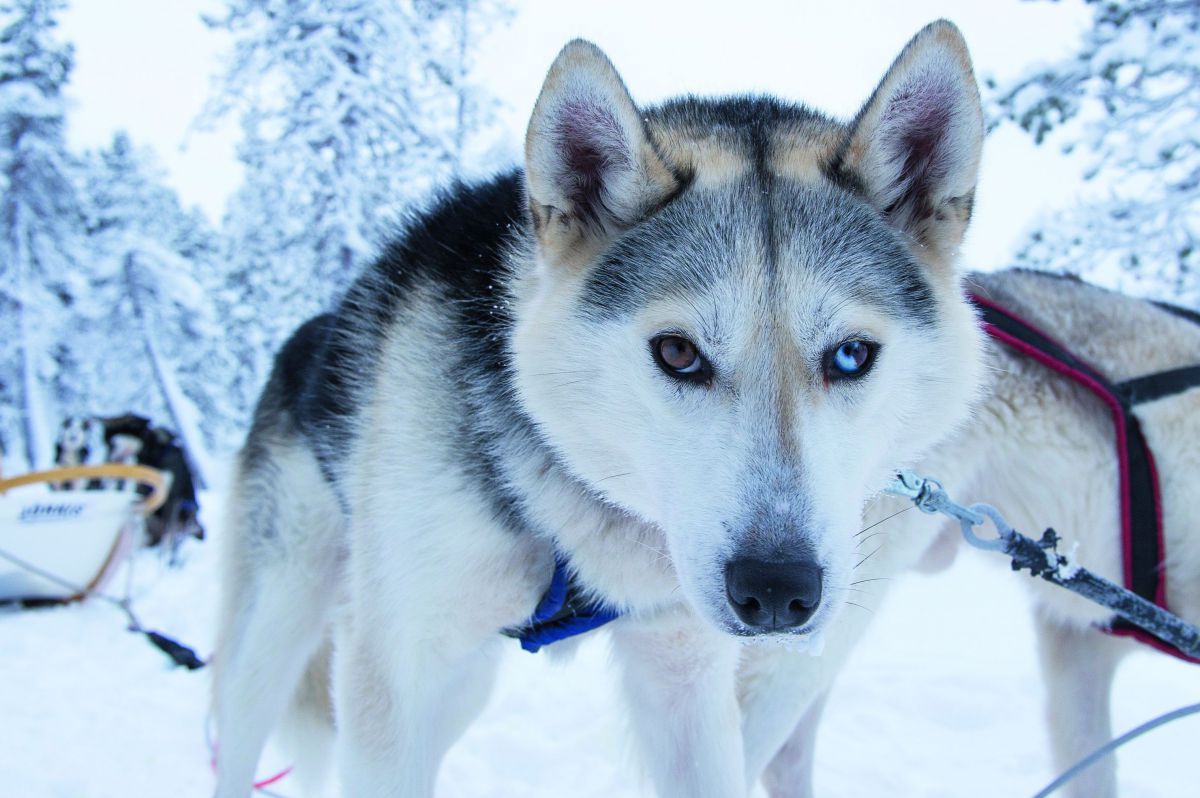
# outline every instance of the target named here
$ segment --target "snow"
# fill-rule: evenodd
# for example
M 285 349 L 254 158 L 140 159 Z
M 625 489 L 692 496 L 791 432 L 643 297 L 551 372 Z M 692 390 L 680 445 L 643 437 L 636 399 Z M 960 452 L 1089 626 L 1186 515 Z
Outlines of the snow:
M 848 665 L 829 703 L 817 748 L 817 792 L 824 796 L 1028 796 L 1054 778 L 1047 756 L 1032 630 L 1020 576 L 982 555 L 965 557 L 941 576 L 900 578 L 877 608 L 871 631 Z M 213 786 L 204 733 L 210 673 L 178 670 L 139 636 L 125 632 L 122 613 L 100 601 L 75 606 L 0 613 L 0 714 L 10 732 L 0 758 L 0 780 L 6 795 L 34 798 L 125 798 L 145 795 L 208 796 Z M 603 630 L 586 637 L 573 659 L 527 654 L 511 644 L 490 704 L 445 760 L 438 787 L 438 798 L 524 797 L 633 798 L 652 794 L 637 772 Z M 209 492 L 201 497 L 209 541 L 188 544 L 182 569 L 168 569 L 153 551 L 135 558 L 134 593 L 142 623 L 209 653 L 215 630 L 216 555 L 222 531 L 223 496 Z M 1198 718 L 1168 726 L 1120 753 L 1120 794 L 1129 798 L 1164 798 L 1186 794 L 1195 783 L 1191 768 Z M 1196 668 L 1146 650 L 1127 658 L 1114 689 L 1115 730 L 1123 731 L 1159 713 L 1200 700 Z M 259 771 L 264 778 L 288 765 L 285 755 L 273 749 Z M 295 785 L 284 779 L 272 789 L 295 797 Z M 108 589 L 121 590 L 121 574 Z

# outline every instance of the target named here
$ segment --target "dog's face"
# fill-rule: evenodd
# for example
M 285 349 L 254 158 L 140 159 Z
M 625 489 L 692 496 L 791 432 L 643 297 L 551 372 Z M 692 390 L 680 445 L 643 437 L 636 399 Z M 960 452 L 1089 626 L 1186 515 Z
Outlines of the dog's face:
M 57 438 L 58 455 L 57 459 L 59 465 L 68 465 L 84 463 L 88 460 L 91 448 L 95 438 L 95 430 L 92 420 L 84 417 L 76 416 L 70 416 L 63 421 L 60 427 Z
M 537 233 L 537 270 L 523 286 L 513 349 L 520 398 L 561 460 L 600 496 L 662 528 L 686 598 L 711 622 L 734 635 L 805 634 L 822 628 L 842 604 L 863 552 L 858 547 L 862 505 L 894 472 L 947 434 L 966 415 L 979 375 L 979 336 L 952 261 L 968 218 L 982 133 L 978 96 L 960 36 L 942 22 L 923 31 L 909 44 L 853 125 L 843 126 L 807 111 L 763 101 L 679 102 L 645 113 L 637 110 L 606 58 L 586 42 L 569 44 L 553 67 L 535 111 L 527 143 L 528 192 Z
M 133 435 L 118 433 L 109 437 L 109 459 L 114 462 L 136 464 L 144 445 L 142 439 Z

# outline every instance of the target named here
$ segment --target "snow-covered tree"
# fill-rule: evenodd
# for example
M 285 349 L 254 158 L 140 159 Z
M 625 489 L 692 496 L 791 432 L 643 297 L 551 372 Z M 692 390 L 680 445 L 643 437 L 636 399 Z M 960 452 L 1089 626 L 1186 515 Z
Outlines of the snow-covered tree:
M 110 147 L 88 156 L 83 167 L 87 204 L 90 298 L 73 317 L 77 324 L 110 334 L 72 337 L 78 360 L 91 366 L 87 376 L 92 411 L 111 415 L 133 410 L 157 419 L 178 431 L 198 461 L 202 461 L 208 444 L 221 437 L 231 415 L 224 375 L 229 363 L 222 344 L 225 330 L 216 323 L 212 295 L 219 279 L 217 267 L 218 238 L 197 210 L 184 211 L 174 191 L 167 187 L 151 153 L 134 147 L 124 133 L 118 133 Z M 113 358 L 113 340 L 122 341 L 122 357 Z
M 1079 272 L 1128 289 L 1200 306 L 1200 80 L 1200 4 L 1194 0 L 1086 0 L 1093 8 L 1093 21 L 1074 56 L 1032 69 L 1017 79 L 994 89 L 990 115 L 993 125 L 1005 119 L 1015 121 L 1040 143 L 1050 135 L 1068 152 L 1081 146 L 1091 153 L 1091 167 L 1085 176 L 1103 185 L 1102 197 L 1043 220 L 1021 249 L 1017 259 L 1030 266 Z
M 393 230 L 404 209 L 461 168 L 471 135 L 488 122 L 493 105 L 469 80 L 471 45 L 508 13 L 503 0 L 228 0 L 227 12 L 209 24 L 233 33 L 236 45 L 208 117 L 238 113 L 245 134 L 238 153 L 247 170 L 244 186 L 232 199 L 225 223 L 230 270 L 225 292 L 230 320 L 238 326 L 238 396 L 246 407 L 252 402 L 277 348 L 299 321 L 328 306 Z
M 71 400 L 69 380 L 77 365 L 59 337 L 66 318 L 87 288 L 77 268 L 83 253 L 83 209 L 74 177 L 74 164 L 65 147 L 62 89 L 72 66 L 72 48 L 55 40 L 56 16 L 65 6 L 64 0 L 10 0 L 0 4 L 0 441 L 8 457 L 36 467 L 48 464 L 55 406 Z
M 499 102 L 472 80 L 472 48 L 491 31 L 511 19 L 512 8 L 499 0 L 415 0 L 413 10 L 426 27 L 422 35 L 424 70 L 431 81 L 425 100 L 430 109 L 426 113 L 427 124 L 431 129 L 445 131 L 449 138 L 444 146 L 448 152 L 451 175 L 461 176 L 469 164 L 481 157 L 485 158 L 497 142 L 487 135 Z

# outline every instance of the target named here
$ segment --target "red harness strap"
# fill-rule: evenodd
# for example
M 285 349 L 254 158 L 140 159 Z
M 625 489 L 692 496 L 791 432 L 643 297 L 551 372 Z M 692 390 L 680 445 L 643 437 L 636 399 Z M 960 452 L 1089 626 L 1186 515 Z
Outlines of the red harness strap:
M 1200 385 L 1200 368 L 1178 369 L 1116 385 L 1040 329 L 987 299 L 973 294 L 969 298 L 979 308 L 985 332 L 991 337 L 1086 388 L 1100 399 L 1110 410 L 1114 424 L 1119 470 L 1124 587 L 1168 611 L 1166 603 L 1166 576 L 1161 567 L 1164 547 L 1161 498 L 1155 460 L 1132 409 L 1137 402 L 1162 397 Z M 1132 624 L 1118 619 L 1104 629 L 1107 633 L 1133 638 L 1166 653 L 1196 664 L 1200 662 Z

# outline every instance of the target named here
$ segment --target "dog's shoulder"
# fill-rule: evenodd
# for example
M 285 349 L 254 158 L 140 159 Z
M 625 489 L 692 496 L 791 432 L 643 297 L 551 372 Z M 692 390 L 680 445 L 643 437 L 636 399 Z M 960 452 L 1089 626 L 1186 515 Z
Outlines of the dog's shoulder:
M 426 305 L 419 310 L 442 316 L 446 326 L 481 344 L 475 351 L 490 365 L 500 369 L 503 336 L 496 333 L 507 324 L 508 259 L 520 248 L 528 230 L 521 171 L 513 170 L 477 183 L 458 182 L 441 192 L 424 211 L 410 214 L 399 234 L 384 249 L 381 255 L 358 276 L 331 312 L 312 318 L 296 330 L 281 349 L 255 415 L 255 426 L 262 430 L 299 432 L 311 443 L 328 477 L 332 478 L 353 434 L 354 421 L 379 370 L 388 338 L 404 327 L 403 315 L 418 303 Z
M 495 284 L 494 277 L 503 269 L 511 247 L 525 234 L 527 226 L 522 173 L 514 169 L 482 182 L 457 182 L 441 192 L 425 210 L 410 215 L 402 233 L 390 243 L 364 276 L 363 287 L 373 291 L 384 288 L 388 302 L 402 301 L 405 293 L 418 281 L 428 281 L 447 290 L 457 298 L 482 296 Z M 348 299 L 362 299 L 361 293 L 351 289 Z

